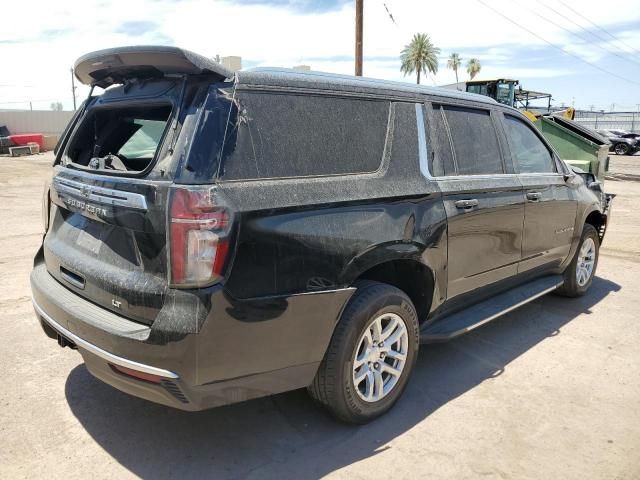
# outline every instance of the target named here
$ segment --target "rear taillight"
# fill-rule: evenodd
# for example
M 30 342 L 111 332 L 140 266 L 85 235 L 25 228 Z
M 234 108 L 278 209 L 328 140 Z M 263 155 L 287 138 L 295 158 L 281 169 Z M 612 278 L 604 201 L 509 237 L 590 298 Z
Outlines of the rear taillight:
M 217 282 L 221 277 L 229 249 L 228 236 L 231 225 L 229 210 L 217 203 L 210 188 L 187 187 L 172 189 L 169 209 L 170 223 L 170 262 L 171 282 L 172 286 L 195 287 L 205 286 Z

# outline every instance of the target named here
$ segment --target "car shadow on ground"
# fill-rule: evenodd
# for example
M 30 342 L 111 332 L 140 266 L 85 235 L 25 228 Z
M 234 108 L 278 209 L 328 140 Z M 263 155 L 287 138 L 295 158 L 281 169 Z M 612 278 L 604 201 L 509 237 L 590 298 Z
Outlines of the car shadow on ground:
M 405 393 L 393 410 L 380 419 L 368 425 L 356 427 L 338 423 L 316 406 L 302 390 L 196 413 L 184 412 L 153 404 L 124 394 L 93 378 L 81 364 L 68 375 L 65 392 L 70 409 L 93 439 L 118 462 L 134 474 L 144 478 L 166 478 L 179 476 L 183 478 L 318 478 L 340 468 L 375 455 L 386 448 L 385 444 L 407 431 L 444 405 L 488 379 L 498 377 L 512 361 L 545 339 L 560 334 L 562 327 L 582 314 L 580 321 L 588 321 L 591 307 L 622 287 L 606 279 L 595 278 L 588 295 L 577 300 L 547 295 L 465 336 L 445 344 L 423 346 L 411 381 Z

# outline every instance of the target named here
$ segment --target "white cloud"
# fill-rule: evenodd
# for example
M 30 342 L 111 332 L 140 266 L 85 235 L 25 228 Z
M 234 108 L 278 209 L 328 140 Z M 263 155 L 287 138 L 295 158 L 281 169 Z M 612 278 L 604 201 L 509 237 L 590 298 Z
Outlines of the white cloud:
M 125 3 L 101 0 L 86 0 L 82 2 L 26 0 L 3 5 L 3 18 L 17 18 L 29 11 L 27 22 L 4 22 L 0 34 L 0 54 L 3 64 L 0 74 L 0 108 L 29 105 L 4 103 L 33 100 L 36 108 L 48 108 L 50 102 L 62 101 L 68 109 L 71 104 L 69 69 L 77 57 L 89 51 L 127 44 L 171 43 L 207 55 L 241 55 L 246 63 L 285 66 L 306 63 L 319 70 L 346 73 L 353 72 L 353 5 L 348 3 L 338 10 L 310 14 L 271 5 L 238 5 L 228 1 L 194 0 L 129 0 Z M 365 76 L 411 81 L 400 74 L 398 54 L 415 32 L 427 32 L 442 51 L 439 73 L 435 79 L 427 79 L 427 84 L 455 82 L 454 74 L 445 68 L 445 58 L 452 51 L 464 51 L 463 57 L 477 56 L 483 64 L 482 77 L 554 78 L 576 72 L 576 62 L 566 65 L 570 60 L 547 64 L 539 61 L 527 66 L 526 52 L 549 47 L 546 43 L 505 20 L 476 0 L 459 0 L 455 2 L 436 2 L 397 0 L 385 0 L 397 23 L 391 23 L 381 0 L 366 0 L 365 5 L 364 41 Z M 521 0 L 482 0 L 487 4 L 557 45 L 592 62 L 601 62 L 609 56 L 602 49 L 584 44 L 577 38 L 521 9 L 522 5 L 543 9 L 544 0 L 534 5 Z M 566 0 L 572 7 L 605 27 L 621 21 L 619 12 L 625 12 L 624 21 L 640 21 L 640 13 L 635 0 L 613 0 L 604 9 L 599 1 Z M 158 28 L 140 35 L 121 33 L 122 25 L 130 21 L 152 21 Z M 624 42 L 640 50 L 640 32 L 629 29 L 619 33 Z M 589 24 L 555 2 L 552 7 L 586 28 Z M 621 50 L 622 46 L 609 39 L 604 48 Z M 553 18 L 567 28 L 578 28 L 557 16 Z M 590 66 L 581 65 L 579 71 L 588 76 Z M 633 76 L 634 63 L 629 62 L 630 68 L 624 75 Z M 87 90 L 80 87 L 79 93 L 85 96 Z M 553 13 L 544 10 L 546 16 L 553 17 Z M 640 102 L 637 97 L 628 103 Z

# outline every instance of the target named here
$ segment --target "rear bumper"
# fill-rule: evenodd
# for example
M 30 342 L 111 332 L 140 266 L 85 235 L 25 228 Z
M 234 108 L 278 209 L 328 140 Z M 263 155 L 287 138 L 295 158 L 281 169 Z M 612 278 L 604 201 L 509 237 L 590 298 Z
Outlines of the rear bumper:
M 34 309 L 46 334 L 68 346 L 77 347 L 89 371 L 99 379 L 127 393 L 158 403 L 185 410 L 200 410 L 304 387 L 311 383 L 325 350 L 342 307 L 354 289 L 290 296 L 275 303 L 284 307 L 273 313 L 273 298 L 256 310 L 256 300 L 251 300 L 251 308 L 242 309 L 246 302 L 229 302 L 220 288 L 211 292 L 211 309 L 205 322 L 197 333 L 184 334 L 181 327 L 170 328 L 166 322 L 159 326 L 136 323 L 97 306 L 68 290 L 49 274 L 43 263 L 35 266 L 31 276 Z M 158 383 L 138 379 L 117 371 L 114 366 L 161 377 Z M 319 303 L 327 310 L 327 304 L 335 305 L 326 318 L 308 312 L 322 312 Z M 270 351 L 287 353 L 268 361 L 265 354 Z M 174 325 L 185 318 L 185 312 L 174 313 Z M 253 318 L 238 313 L 256 312 Z M 305 326 L 308 316 L 313 323 Z M 299 314 L 307 310 L 306 319 Z M 272 311 L 263 311 L 269 304 Z M 261 339 L 261 345 L 256 345 L 256 339 Z M 301 336 L 306 329 L 310 334 Z M 317 325 L 323 319 L 325 325 Z

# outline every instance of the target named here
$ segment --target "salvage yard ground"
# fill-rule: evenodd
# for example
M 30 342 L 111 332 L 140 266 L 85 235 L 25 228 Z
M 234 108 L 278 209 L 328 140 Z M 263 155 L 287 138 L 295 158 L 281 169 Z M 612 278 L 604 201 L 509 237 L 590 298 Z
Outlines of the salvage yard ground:
M 131 397 L 90 377 L 77 352 L 59 348 L 41 332 L 30 303 L 29 274 L 33 257 L 41 239 L 41 196 L 52 158 L 50 154 L 12 159 L 0 156 L 0 371 L 4 376 L 0 394 L 0 478 L 216 478 L 391 478 L 639 479 L 640 472 L 640 157 L 613 157 L 605 189 L 615 195 L 612 221 L 601 252 L 598 274 L 588 295 L 576 300 L 547 295 L 462 338 L 446 344 L 424 346 L 407 391 L 395 409 L 381 419 L 361 428 L 341 425 L 315 406 L 302 390 L 199 413 L 184 413 Z

